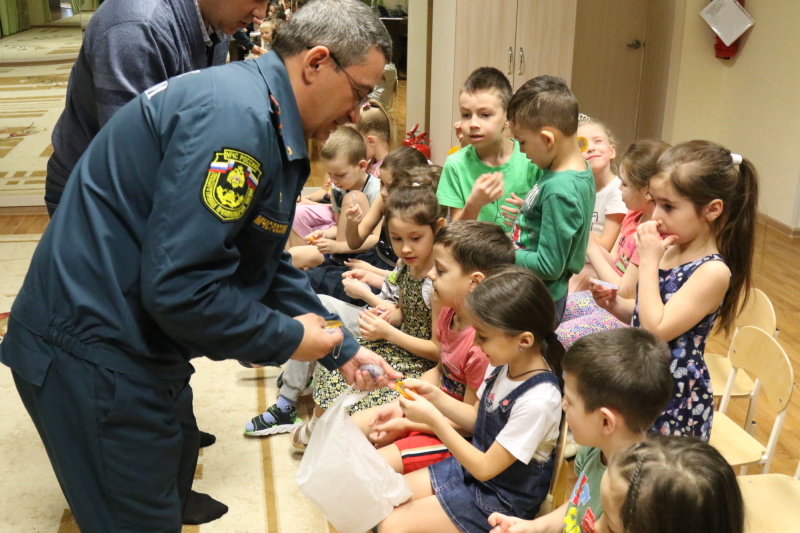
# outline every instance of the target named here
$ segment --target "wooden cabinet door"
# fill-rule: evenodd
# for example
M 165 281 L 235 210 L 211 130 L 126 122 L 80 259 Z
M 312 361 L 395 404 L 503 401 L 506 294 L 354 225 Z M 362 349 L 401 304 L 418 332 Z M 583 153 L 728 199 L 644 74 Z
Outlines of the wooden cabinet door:
M 512 83 L 514 90 L 518 89 L 524 82 L 539 75 L 546 74 L 563 77 L 569 85 L 571 81 L 577 0 L 519 0 L 517 4 L 515 62 L 514 76 Z
M 607 124 L 618 139 L 617 153 L 621 154 L 625 147 L 636 138 L 636 130 L 644 52 L 647 45 L 646 33 L 649 2 L 640 0 L 578 0 L 574 56 L 571 87 L 578 99 L 581 111 Z
M 517 2 L 510 0 L 458 0 L 456 7 L 456 39 L 452 101 L 453 105 L 453 122 L 460 120 L 458 97 L 460 90 L 469 74 L 478 67 L 487 66 L 494 67 L 505 73 L 513 85 L 515 39 L 517 10 Z M 433 27 L 432 46 L 436 46 L 436 28 Z

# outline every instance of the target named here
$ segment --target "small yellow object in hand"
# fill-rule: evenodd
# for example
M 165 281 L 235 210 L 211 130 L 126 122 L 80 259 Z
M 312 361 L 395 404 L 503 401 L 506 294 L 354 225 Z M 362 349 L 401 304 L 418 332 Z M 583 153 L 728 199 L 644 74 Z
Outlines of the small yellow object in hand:
M 399 380 L 400 381 L 396 381 L 394 385 L 394 389 L 407 399 L 412 400 L 413 400 L 413 397 L 412 397 L 408 394 L 407 389 L 403 381 Z

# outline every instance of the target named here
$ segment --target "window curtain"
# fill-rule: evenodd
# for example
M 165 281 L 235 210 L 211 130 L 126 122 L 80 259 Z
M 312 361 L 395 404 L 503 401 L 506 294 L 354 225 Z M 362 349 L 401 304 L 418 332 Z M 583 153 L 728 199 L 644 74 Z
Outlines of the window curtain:
M 81 13 L 81 8 L 83 1 L 84 0 L 71 0 L 71 4 L 72 8 L 74 14 L 77 14 Z
M 4 36 L 10 35 L 19 31 L 19 24 L 17 0 L 0 0 L 0 28 Z

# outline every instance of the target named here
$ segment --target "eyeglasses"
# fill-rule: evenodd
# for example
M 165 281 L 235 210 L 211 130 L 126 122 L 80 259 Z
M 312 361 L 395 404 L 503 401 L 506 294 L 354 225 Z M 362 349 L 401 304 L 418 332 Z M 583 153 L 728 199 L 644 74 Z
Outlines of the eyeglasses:
M 350 83 L 354 98 L 354 104 L 353 109 L 359 109 L 368 103 L 370 95 L 373 89 L 371 89 L 363 96 L 359 91 L 359 85 L 343 67 L 334 54 L 330 51 L 330 57 L 339 70 L 344 73 Z

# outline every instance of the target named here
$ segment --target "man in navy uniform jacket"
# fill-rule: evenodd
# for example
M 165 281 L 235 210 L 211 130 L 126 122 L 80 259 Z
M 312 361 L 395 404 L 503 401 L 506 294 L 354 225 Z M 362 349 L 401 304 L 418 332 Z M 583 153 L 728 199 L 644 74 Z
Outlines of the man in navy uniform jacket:
M 325 332 L 326 319 L 333 319 L 310 290 L 305 274 L 293 267 L 284 251 L 297 198 L 310 170 L 304 139 L 325 139 L 339 124 L 357 120 L 360 105 L 380 78 L 391 53 L 390 35 L 368 7 L 357 0 L 316 0 L 303 7 L 282 30 L 271 52 L 257 59 L 186 74 L 154 86 L 119 110 L 98 134 L 73 171 L 60 204 L 35 253 L 26 280 L 12 308 L 7 334 L 0 348 L 0 360 L 12 369 L 17 389 L 40 434 L 76 520 L 83 533 L 121 531 L 181 531 L 181 506 L 175 482 L 183 440 L 178 412 L 193 368 L 189 358 L 202 354 L 213 359 L 234 359 L 263 364 L 281 364 L 290 358 L 318 361 L 363 389 L 400 377 L 384 360 L 339 331 Z M 359 366 L 369 363 L 382 365 L 386 375 L 375 382 Z

